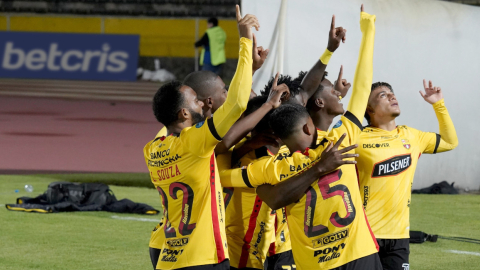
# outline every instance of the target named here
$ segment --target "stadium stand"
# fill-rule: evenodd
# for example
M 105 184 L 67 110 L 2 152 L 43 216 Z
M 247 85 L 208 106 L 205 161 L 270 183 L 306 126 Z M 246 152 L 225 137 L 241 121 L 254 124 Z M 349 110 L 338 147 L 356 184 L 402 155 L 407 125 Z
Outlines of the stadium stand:
M 230 8 L 236 4 L 240 4 L 240 0 L 61 0 L 43 0 L 39 1 L 31 0 L 11 0 L 9 1 L 1 1 L 0 8 L 0 12 L 27 13 L 54 14 L 98 15 L 119 16 L 142 16 L 165 17 L 210 17 L 235 18 L 235 10 Z

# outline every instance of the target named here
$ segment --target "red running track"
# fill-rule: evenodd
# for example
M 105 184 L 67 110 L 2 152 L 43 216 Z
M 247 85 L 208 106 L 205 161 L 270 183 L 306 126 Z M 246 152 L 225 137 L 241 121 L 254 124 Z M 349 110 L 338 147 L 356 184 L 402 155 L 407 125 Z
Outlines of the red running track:
M 74 100 L 28 97 L 22 97 L 0 96 L 0 171 L 65 171 L 98 172 L 147 172 L 142 150 L 145 144 L 152 139 L 161 127 L 153 115 L 150 102 L 122 102 Z

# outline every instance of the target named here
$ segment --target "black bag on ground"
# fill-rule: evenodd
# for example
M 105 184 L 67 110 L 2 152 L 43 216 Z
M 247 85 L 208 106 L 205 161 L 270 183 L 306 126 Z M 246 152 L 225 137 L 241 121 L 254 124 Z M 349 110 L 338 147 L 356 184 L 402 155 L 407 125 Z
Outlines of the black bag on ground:
M 17 211 L 35 212 L 44 213 L 75 211 L 108 211 L 120 213 L 157 214 L 160 212 L 147 204 L 135 203 L 127 199 L 118 201 L 108 185 L 97 183 L 82 183 L 60 182 L 52 182 L 45 193 L 34 198 L 24 197 L 17 198 L 17 204 L 7 204 L 6 208 L 10 210 Z
M 456 194 L 460 193 L 452 186 L 454 186 L 454 182 L 451 184 L 445 181 L 441 181 L 443 182 L 433 184 L 432 186 L 426 188 L 414 190 L 412 190 L 413 195 L 414 194 Z
M 439 235 L 433 235 L 427 234 L 423 232 L 419 231 L 410 231 L 410 236 L 409 243 L 422 243 L 426 241 L 435 242 L 437 242 L 438 236 Z

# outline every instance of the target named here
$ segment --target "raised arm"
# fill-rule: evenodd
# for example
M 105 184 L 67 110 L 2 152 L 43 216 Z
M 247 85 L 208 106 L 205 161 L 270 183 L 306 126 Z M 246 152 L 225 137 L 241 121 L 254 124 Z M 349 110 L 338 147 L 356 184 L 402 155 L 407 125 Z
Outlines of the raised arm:
M 332 148 L 332 143 L 322 152 L 321 159 L 316 163 L 308 167 L 304 170 L 292 177 L 275 185 L 265 184 L 257 187 L 256 192 L 261 199 L 266 202 L 268 206 L 274 210 L 284 207 L 297 201 L 302 198 L 310 185 L 322 176 L 327 174 L 344 164 L 356 164 L 356 161 L 352 160 L 343 160 L 347 158 L 358 157 L 358 154 L 344 154 L 358 146 L 354 145 L 338 150 L 338 148 L 345 137 L 345 133 Z
M 348 111 L 354 115 L 361 123 L 364 116 L 371 88 L 373 76 L 373 53 L 374 49 L 375 23 L 376 15 L 371 15 L 363 11 L 363 5 L 361 6 L 360 27 L 363 35 L 362 38 L 359 55 L 354 78 L 353 83 L 352 95 L 348 107 Z
M 341 41 L 345 42 L 346 38 L 346 30 L 341 27 L 335 28 L 335 15 L 333 15 L 330 29 L 329 34 L 329 38 L 327 47 L 324 53 L 312 68 L 308 72 L 301 83 L 301 88 L 307 93 L 309 98 L 313 95 L 318 88 L 320 84 L 327 65 L 333 53 L 340 45 Z
M 231 82 L 225 103 L 216 111 L 213 117 L 213 123 L 218 140 L 222 139 L 231 127 L 240 117 L 246 108 L 250 95 L 252 80 L 252 55 L 253 39 L 251 27 L 255 27 L 258 31 L 259 26 L 257 18 L 253 15 L 246 15 L 243 19 L 241 16 L 238 4 L 237 7 L 237 20 L 240 36 L 240 47 L 239 58 L 236 72 Z M 207 123 L 211 125 L 212 121 Z
M 426 80 L 423 80 L 425 92 L 420 91 L 421 96 L 423 97 L 425 101 L 432 105 L 438 120 L 440 133 L 437 137 L 435 141 L 435 146 L 432 145 L 428 146 L 427 144 L 425 152 L 429 153 L 435 153 L 444 152 L 452 150 L 458 146 L 458 140 L 455 128 L 445 105 L 442 91 L 440 87 L 434 87 L 431 80 L 427 85 Z
M 266 102 L 262 106 L 252 113 L 244 117 L 235 123 L 230 129 L 224 137 L 222 142 L 218 145 L 222 144 L 221 148 L 217 146 L 216 150 L 216 154 L 219 154 L 226 151 L 219 152 L 217 150 L 222 149 L 227 150 L 234 146 L 252 130 L 253 130 L 258 123 L 265 117 L 265 115 L 273 109 L 278 108 L 281 104 L 282 100 L 288 100 L 289 96 L 289 90 L 285 83 L 278 86 L 277 85 L 279 74 L 278 72 L 268 98 Z

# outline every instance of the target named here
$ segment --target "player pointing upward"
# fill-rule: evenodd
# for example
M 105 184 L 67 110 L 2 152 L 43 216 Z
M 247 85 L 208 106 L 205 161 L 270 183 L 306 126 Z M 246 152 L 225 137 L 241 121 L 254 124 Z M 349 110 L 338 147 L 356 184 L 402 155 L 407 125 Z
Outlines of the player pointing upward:
M 252 27 L 259 28 L 258 20 L 252 15 L 241 16 L 237 5 L 237 18 L 240 35 L 240 54 L 236 73 L 232 81 L 225 103 L 217 109 L 214 116 L 204 121 L 202 109 L 204 104 L 197 99 L 197 95 L 191 88 L 176 81 L 166 84 L 154 95 L 153 109 L 157 120 L 166 125 L 168 137 L 160 137 L 148 143 L 144 149 L 144 156 L 154 184 L 161 195 L 165 219 L 163 227 L 165 238 L 156 269 L 179 269 L 187 267 L 191 269 L 229 269 L 228 254 L 225 233 L 225 212 L 214 152 L 214 148 L 244 111 L 249 98 L 252 80 Z
M 400 114 L 400 107 L 392 88 L 388 83 L 380 82 L 372 84 L 367 110 L 365 116 L 369 123 L 360 136 L 359 147 L 356 152 L 360 154 L 357 166 L 359 177 L 360 189 L 367 216 L 380 247 L 379 253 L 384 269 L 408 269 L 409 263 L 409 208 L 411 200 L 411 189 L 414 175 L 418 160 L 422 153 L 434 154 L 454 149 L 459 144 L 453 123 L 444 104 L 443 95 L 440 87 L 434 87 L 431 81 L 428 83 L 424 80 L 425 93 L 419 92 L 425 100 L 432 105 L 438 120 L 441 134 L 420 131 L 407 126 L 397 126 L 395 120 Z

